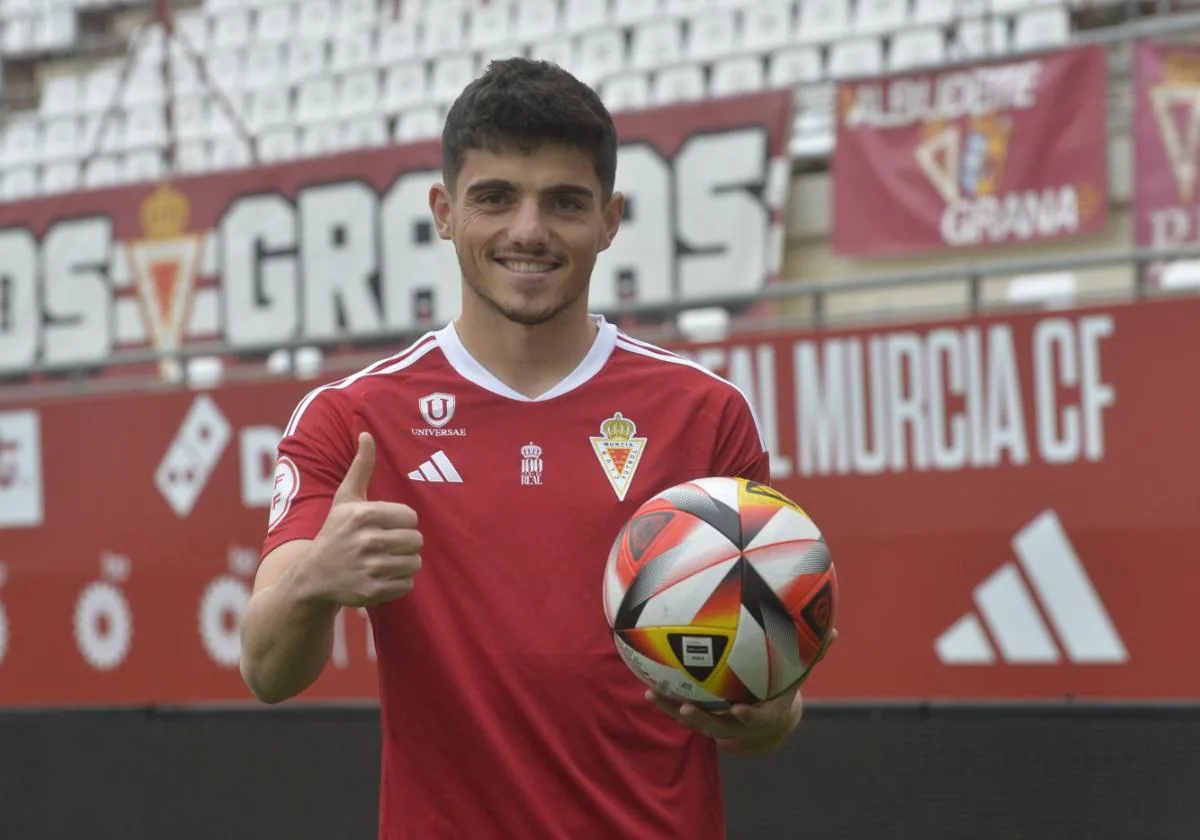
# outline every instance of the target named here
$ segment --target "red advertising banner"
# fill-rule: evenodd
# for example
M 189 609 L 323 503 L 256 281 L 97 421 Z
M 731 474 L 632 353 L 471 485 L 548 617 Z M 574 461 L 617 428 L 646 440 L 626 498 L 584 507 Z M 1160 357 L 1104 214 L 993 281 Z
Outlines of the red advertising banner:
M 1200 149 L 1200 45 L 1178 43 L 1170 44 L 1144 41 L 1134 45 L 1134 208 L 1136 241 L 1141 246 L 1161 248 L 1176 247 L 1196 242 L 1200 235 L 1200 198 L 1197 194 Z
M 454 249 L 434 233 L 427 197 L 430 186 L 441 179 L 440 143 L 430 142 L 26 202 L 0 205 L 0 257 L 6 288 L 0 321 L 0 376 L 19 375 L 33 368 L 102 370 L 119 350 L 155 347 L 168 352 L 188 343 L 214 343 L 236 354 L 271 350 L 283 342 L 353 342 L 440 325 L 458 313 L 462 285 Z M 616 187 L 629 197 L 620 235 L 597 262 L 590 291 L 593 311 L 609 311 L 621 301 L 651 305 L 739 293 L 752 295 L 777 278 L 782 260 L 792 96 L 775 92 L 621 115 L 615 118 L 621 139 Z
M 855 331 L 771 335 L 683 349 L 742 388 L 756 405 L 774 454 L 776 486 L 800 501 L 823 529 L 838 565 L 841 587 L 840 640 L 807 684 L 811 698 L 1057 699 L 1156 700 L 1200 697 L 1200 673 L 1181 664 L 1181 652 L 1200 649 L 1200 625 L 1186 620 L 1200 586 L 1200 496 L 1193 489 L 1200 466 L 1200 393 L 1178 374 L 1200 367 L 1200 297 L 1091 309 Z M 250 587 L 272 493 L 273 454 L 283 423 L 312 382 L 279 381 L 211 390 L 65 400 L 0 410 L 0 706 L 251 702 L 237 671 L 239 618 Z M 349 610 L 339 623 L 333 661 L 305 700 L 373 698 L 376 684 L 371 643 L 363 615 Z
M 1103 230 L 1108 222 L 1106 95 L 1107 74 L 1104 48 L 1091 46 L 972 67 L 840 83 L 838 88 L 836 142 L 833 160 L 833 247 L 840 254 L 869 257 L 906 252 L 928 252 L 1037 242 Z

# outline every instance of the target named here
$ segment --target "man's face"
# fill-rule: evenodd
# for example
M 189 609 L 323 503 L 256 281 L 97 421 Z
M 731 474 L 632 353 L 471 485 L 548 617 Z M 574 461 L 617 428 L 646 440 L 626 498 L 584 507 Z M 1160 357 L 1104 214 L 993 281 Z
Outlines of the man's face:
M 600 183 L 589 156 L 580 150 L 558 145 L 542 145 L 530 153 L 471 150 L 466 156 L 453 193 L 440 184 L 431 189 L 430 203 L 441 238 L 453 240 L 465 283 L 464 298 L 473 295 L 514 323 L 529 325 L 541 324 L 576 305 L 586 309 L 588 287 L 597 254 L 609 246 L 620 222 L 624 198 L 616 193 L 605 206 Z

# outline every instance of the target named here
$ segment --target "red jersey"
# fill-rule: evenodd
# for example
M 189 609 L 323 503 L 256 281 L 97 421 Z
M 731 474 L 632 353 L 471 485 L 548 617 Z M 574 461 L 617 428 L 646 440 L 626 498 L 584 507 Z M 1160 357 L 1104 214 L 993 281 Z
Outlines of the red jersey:
M 468 354 L 451 324 L 386 360 L 308 394 L 296 407 L 279 448 L 283 492 L 273 510 L 263 554 L 292 539 L 316 537 L 365 429 L 376 439 L 377 459 L 368 498 L 409 504 L 417 513 L 425 543 L 412 594 L 370 610 L 378 663 L 383 737 L 379 836 L 385 840 L 640 840 L 717 840 L 726 836 L 715 744 L 668 717 L 644 699 L 644 686 L 620 659 L 606 622 L 602 599 L 604 565 L 614 539 L 627 519 L 648 497 L 685 480 L 718 474 L 768 481 L 768 454 L 752 408 L 737 388 L 689 360 L 633 339 L 599 318 L 599 332 L 587 356 L 564 381 L 532 400 L 508 388 Z

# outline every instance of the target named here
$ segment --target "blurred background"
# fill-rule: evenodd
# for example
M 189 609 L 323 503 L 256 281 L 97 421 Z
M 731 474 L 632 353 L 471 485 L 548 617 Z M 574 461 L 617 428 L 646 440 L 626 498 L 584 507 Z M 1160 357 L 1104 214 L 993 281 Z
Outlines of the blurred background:
M 390 354 L 457 313 L 460 285 L 452 250 L 433 234 L 425 194 L 440 175 L 440 128 L 452 98 L 494 58 L 520 54 L 559 63 L 597 89 L 616 116 L 622 143 L 616 185 L 629 196 L 622 232 L 595 269 L 591 305 L 631 333 L 689 355 L 746 391 L 761 417 L 774 457 L 773 480 L 822 526 L 840 571 L 840 642 L 806 684 L 806 723 L 778 754 L 723 763 L 730 837 L 1177 840 L 1200 837 L 1200 677 L 1196 676 L 1200 450 L 1200 198 L 1200 8 L 1193 3 L 1086 0 L 0 0 L 0 839 L 201 840 L 375 837 L 379 747 L 373 649 L 363 614 L 341 615 L 331 667 L 302 698 L 271 708 L 254 705 L 238 674 L 238 629 L 272 502 L 274 450 L 292 409 L 308 390 Z

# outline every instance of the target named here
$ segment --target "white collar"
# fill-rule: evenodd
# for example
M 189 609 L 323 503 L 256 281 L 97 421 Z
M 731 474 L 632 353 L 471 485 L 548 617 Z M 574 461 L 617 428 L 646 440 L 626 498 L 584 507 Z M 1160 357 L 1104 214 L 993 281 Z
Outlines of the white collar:
M 451 367 L 463 378 L 497 395 L 519 402 L 540 402 L 550 400 L 574 390 L 594 377 L 603 367 L 614 349 L 618 333 L 615 325 L 608 323 L 601 315 L 589 315 L 590 319 L 599 328 L 592 347 L 576 368 L 556 385 L 536 398 L 531 398 L 516 391 L 501 381 L 470 355 L 461 341 L 453 321 L 435 333 L 438 344 Z

